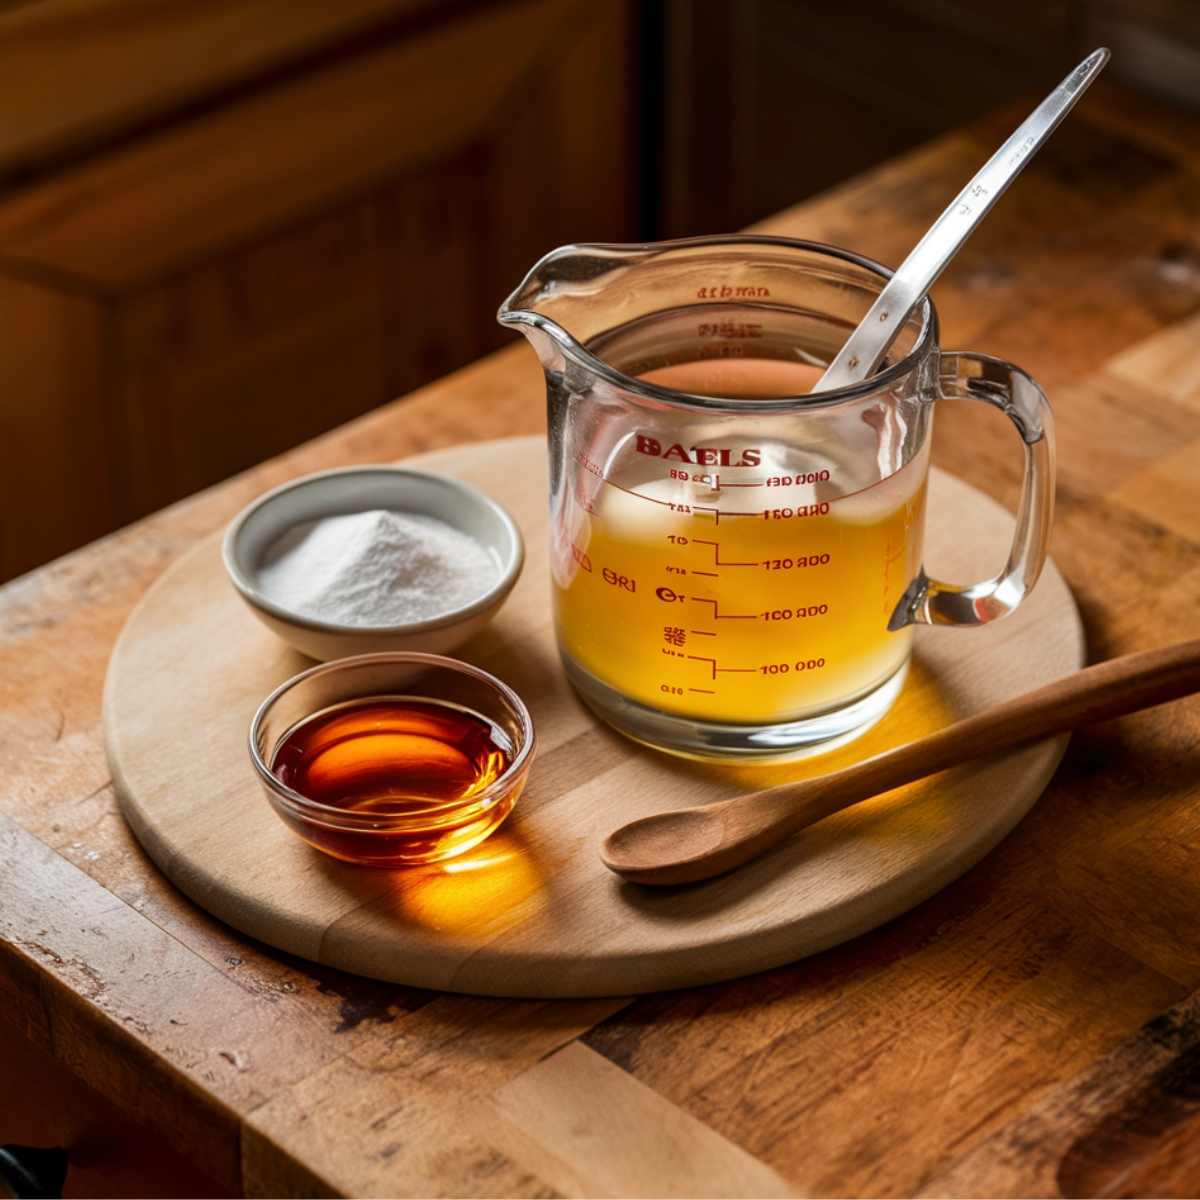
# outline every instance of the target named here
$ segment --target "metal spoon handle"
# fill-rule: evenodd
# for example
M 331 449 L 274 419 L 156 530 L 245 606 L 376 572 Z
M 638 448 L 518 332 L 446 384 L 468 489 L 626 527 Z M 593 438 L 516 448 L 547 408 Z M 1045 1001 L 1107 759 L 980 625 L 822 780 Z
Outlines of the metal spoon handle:
M 928 230 L 897 271 L 827 369 L 813 391 L 831 390 L 856 384 L 873 373 L 911 313 L 968 237 L 1039 147 L 1058 126 L 1110 57 L 1108 49 L 1100 48 L 1078 65 L 1000 148 Z

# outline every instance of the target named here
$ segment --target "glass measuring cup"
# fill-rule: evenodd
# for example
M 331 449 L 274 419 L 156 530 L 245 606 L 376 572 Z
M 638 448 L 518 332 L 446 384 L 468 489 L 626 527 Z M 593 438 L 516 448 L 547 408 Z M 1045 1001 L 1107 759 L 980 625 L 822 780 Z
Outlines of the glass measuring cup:
M 863 730 L 886 711 L 902 687 L 914 624 L 980 625 L 1009 613 L 1033 586 L 1044 562 L 1053 508 L 1053 438 L 1050 408 L 1040 387 L 1016 366 L 987 356 L 939 351 L 936 311 L 928 299 L 912 314 L 876 376 L 851 388 L 805 395 L 891 275 L 886 268 L 844 250 L 783 238 L 728 236 L 637 246 L 567 246 L 543 258 L 500 309 L 499 320 L 524 332 L 542 360 L 548 391 L 552 576 L 558 644 L 566 672 L 579 693 L 600 716 L 634 739 L 688 756 L 732 760 L 787 758 Z M 921 566 L 931 426 L 935 401 L 979 399 L 1008 413 L 1024 446 L 1025 472 L 1015 537 L 1005 569 L 994 579 L 963 587 L 930 580 Z

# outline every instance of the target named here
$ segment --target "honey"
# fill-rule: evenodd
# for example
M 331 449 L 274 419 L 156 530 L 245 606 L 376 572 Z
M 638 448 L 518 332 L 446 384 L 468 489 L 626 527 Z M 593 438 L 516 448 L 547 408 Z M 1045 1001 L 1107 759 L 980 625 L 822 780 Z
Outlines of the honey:
M 378 696 L 346 703 L 315 713 L 285 734 L 270 761 L 270 772 L 288 788 L 311 801 L 346 813 L 348 822 L 297 811 L 285 819 L 306 840 L 336 857 L 377 866 L 398 866 L 431 861 L 464 851 L 484 839 L 509 812 L 516 795 L 496 795 L 488 790 L 504 775 L 514 758 L 513 743 L 501 728 L 472 710 L 445 701 L 415 696 Z

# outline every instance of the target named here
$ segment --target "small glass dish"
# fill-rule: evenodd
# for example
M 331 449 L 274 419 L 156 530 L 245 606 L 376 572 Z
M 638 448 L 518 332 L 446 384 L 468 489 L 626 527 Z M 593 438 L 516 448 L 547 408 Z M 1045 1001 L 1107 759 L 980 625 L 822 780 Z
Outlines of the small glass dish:
M 284 823 L 311 846 L 340 859 L 367 866 L 390 868 L 432 863 L 464 853 L 490 835 L 511 811 L 526 782 L 536 745 L 531 717 L 517 693 L 483 670 L 456 660 L 412 651 L 347 657 L 309 669 L 277 688 L 260 706 L 250 726 L 250 757 L 270 803 Z

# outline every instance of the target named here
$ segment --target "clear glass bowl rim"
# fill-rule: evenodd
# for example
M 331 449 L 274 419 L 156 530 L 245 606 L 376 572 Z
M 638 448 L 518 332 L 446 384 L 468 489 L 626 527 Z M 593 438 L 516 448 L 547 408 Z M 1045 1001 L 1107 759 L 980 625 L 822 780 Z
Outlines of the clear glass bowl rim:
M 370 832 L 402 832 L 411 827 L 428 832 L 431 820 L 441 814 L 460 822 L 464 811 L 486 812 L 507 795 L 528 770 L 535 748 L 536 738 L 532 719 L 524 702 L 514 690 L 487 671 L 456 659 L 426 653 L 397 651 L 347 657 L 318 664 L 286 680 L 261 702 L 251 722 L 248 739 L 251 760 L 260 781 L 274 800 L 309 821 L 315 820 L 332 828 Z M 466 675 L 495 690 L 507 702 L 517 717 L 521 741 L 507 769 L 491 785 L 465 800 L 428 808 L 417 817 L 410 818 L 397 814 L 367 814 L 320 803 L 289 788 L 273 774 L 258 749 L 258 734 L 273 705 L 294 687 L 313 678 L 359 666 L 382 665 L 389 663 L 425 665 Z

